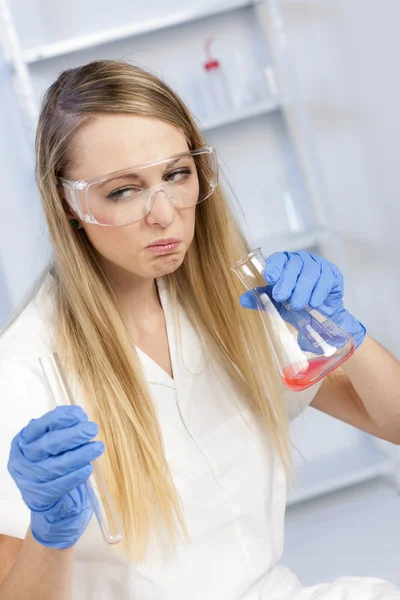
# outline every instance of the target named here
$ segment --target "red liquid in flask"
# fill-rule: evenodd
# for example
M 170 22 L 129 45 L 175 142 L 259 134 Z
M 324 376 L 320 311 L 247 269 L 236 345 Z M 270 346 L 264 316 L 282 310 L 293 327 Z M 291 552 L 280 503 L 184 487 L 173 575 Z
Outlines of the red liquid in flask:
M 353 349 L 340 360 L 335 357 L 330 358 L 324 357 L 315 358 L 308 361 L 309 365 L 307 369 L 301 372 L 297 373 L 295 367 L 291 366 L 283 369 L 281 377 L 284 384 L 287 388 L 293 391 L 300 391 L 309 387 L 321 379 L 326 375 L 333 370 L 332 367 L 337 368 L 347 360 L 353 353 L 355 349 L 353 345 Z

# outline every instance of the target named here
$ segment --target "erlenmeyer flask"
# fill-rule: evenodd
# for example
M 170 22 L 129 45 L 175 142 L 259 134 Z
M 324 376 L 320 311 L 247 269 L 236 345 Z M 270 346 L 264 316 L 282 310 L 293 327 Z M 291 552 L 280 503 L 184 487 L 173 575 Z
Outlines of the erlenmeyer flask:
M 265 265 L 265 259 L 259 247 L 237 263 L 231 268 L 248 290 L 252 292 L 256 300 L 259 311 L 283 384 L 292 391 L 302 391 L 317 382 L 342 364 L 351 356 L 355 349 L 355 343 L 352 337 L 322 314 L 309 306 L 299 311 L 294 311 L 288 302 L 274 304 L 265 290 L 267 286 L 263 276 Z

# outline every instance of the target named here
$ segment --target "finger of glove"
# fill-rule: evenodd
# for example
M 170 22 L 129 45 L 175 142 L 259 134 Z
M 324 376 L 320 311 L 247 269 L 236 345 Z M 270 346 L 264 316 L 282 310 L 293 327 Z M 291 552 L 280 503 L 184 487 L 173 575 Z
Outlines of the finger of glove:
M 88 442 L 79 447 L 56 456 L 52 456 L 38 462 L 33 462 L 26 460 L 22 460 L 17 466 L 17 471 L 25 480 L 24 486 L 28 482 L 43 483 L 51 481 L 57 482 L 58 479 L 83 467 L 96 459 L 104 453 L 104 444 L 98 440 L 94 442 Z
M 266 259 L 264 271 L 263 275 L 266 282 L 270 285 L 276 284 L 279 280 L 282 274 L 284 268 L 286 264 L 289 259 L 289 254 L 285 252 L 278 252 L 273 254 Z
M 240 298 L 240 303 L 243 308 L 248 308 L 256 310 L 256 309 L 261 308 L 259 301 L 256 294 L 257 292 L 262 293 L 266 293 L 271 298 L 272 288 L 273 287 L 267 286 L 263 287 L 259 287 L 244 293 Z
M 51 431 L 55 431 L 69 427 L 80 422 L 88 421 L 88 417 L 81 407 L 74 405 L 62 405 L 64 406 L 59 406 L 37 419 L 32 419 L 27 426 L 22 429 L 20 433 L 20 436 L 24 443 L 29 443 L 34 441 Z
M 299 252 L 298 254 L 303 263 L 303 267 L 299 275 L 291 297 L 290 303 L 293 309 L 297 311 L 304 309 L 309 302 L 315 287 L 318 283 L 321 276 L 321 265 L 309 252 Z
M 84 421 L 61 430 L 51 431 L 45 434 L 41 437 L 32 442 L 27 443 L 22 439 L 20 439 L 20 447 L 23 454 L 27 459 L 33 462 L 41 461 L 51 456 L 55 456 L 81 446 L 97 435 L 98 431 L 98 425 L 90 421 Z
M 41 483 L 33 482 L 28 489 L 24 488 L 20 491 L 25 502 L 30 509 L 36 511 L 44 511 L 48 510 L 63 496 L 71 492 L 80 485 L 85 483 L 93 473 L 93 464 L 86 464 L 86 465 L 74 471 L 68 473 L 54 480 Z
M 278 302 L 282 302 L 290 298 L 296 285 L 299 276 L 303 267 L 303 262 L 298 253 L 290 253 L 287 262 L 286 262 L 279 279 L 273 288 L 272 295 L 273 299 Z
M 82 498 L 72 503 L 70 498 L 71 494 L 65 495 L 58 501 L 54 507 L 44 513 L 42 512 L 32 511 L 31 516 L 31 529 L 33 537 L 42 544 L 57 548 L 68 548 L 75 544 L 83 534 L 93 514 L 93 509 L 88 501 L 84 486 L 81 485 L 73 491 L 74 496 L 80 489 Z
M 89 482 L 87 482 L 78 486 L 73 490 L 67 494 L 63 495 L 46 513 L 46 521 L 50 524 L 60 523 L 61 525 L 65 525 L 65 519 L 71 517 L 79 518 L 83 511 L 89 510 L 93 509 L 87 490 L 91 487 Z
M 258 304 L 253 292 L 249 291 L 245 293 L 240 297 L 240 305 L 244 308 L 252 309 L 255 310 L 258 308 Z
M 324 303 L 330 294 L 334 292 L 336 297 L 340 299 L 343 295 L 343 278 L 341 272 L 333 265 L 327 261 L 322 261 L 322 267 L 320 280 L 316 286 L 310 300 L 310 305 L 316 308 Z

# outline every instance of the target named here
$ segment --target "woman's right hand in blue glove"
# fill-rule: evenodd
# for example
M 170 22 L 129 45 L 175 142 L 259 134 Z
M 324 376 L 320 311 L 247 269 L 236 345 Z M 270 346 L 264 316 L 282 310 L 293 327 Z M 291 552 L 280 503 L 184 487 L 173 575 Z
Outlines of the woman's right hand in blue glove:
M 84 484 L 93 472 L 93 467 L 90 463 L 104 452 L 104 443 L 97 441 L 89 441 L 99 433 L 97 424 L 89 421 L 85 412 L 79 406 L 59 406 L 38 419 L 34 419 L 16 435 L 12 442 L 8 465 L 8 469 L 19 489 L 25 503 L 31 511 L 31 529 L 33 537 L 42 545 L 55 548 L 67 548 L 75 545 L 84 532 L 93 513 L 92 507 Z

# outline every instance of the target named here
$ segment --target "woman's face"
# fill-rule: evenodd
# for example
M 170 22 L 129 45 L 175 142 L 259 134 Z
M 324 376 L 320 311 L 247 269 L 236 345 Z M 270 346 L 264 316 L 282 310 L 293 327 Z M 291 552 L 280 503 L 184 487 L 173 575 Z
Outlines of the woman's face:
M 144 279 L 159 277 L 174 271 L 181 265 L 194 236 L 196 202 L 198 193 L 198 183 L 193 190 L 193 206 L 177 209 L 167 196 L 162 192 L 155 194 L 153 205 L 149 213 L 139 221 L 125 226 L 103 226 L 81 222 L 88 238 L 94 247 L 103 258 L 106 268 L 110 273 L 129 274 Z M 123 114 L 116 115 L 100 115 L 80 129 L 74 139 L 73 148 L 76 157 L 75 164 L 67 174 L 68 179 L 78 180 L 95 178 L 138 165 L 154 162 L 188 150 L 187 142 L 181 131 L 169 124 L 155 119 Z M 150 169 L 148 178 L 152 181 L 145 181 L 145 186 L 156 186 L 163 181 L 165 165 L 161 164 Z M 169 239 L 180 241 L 174 247 L 165 249 L 150 247 L 153 243 Z

